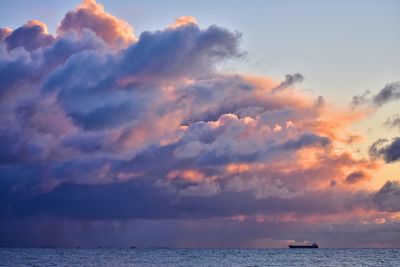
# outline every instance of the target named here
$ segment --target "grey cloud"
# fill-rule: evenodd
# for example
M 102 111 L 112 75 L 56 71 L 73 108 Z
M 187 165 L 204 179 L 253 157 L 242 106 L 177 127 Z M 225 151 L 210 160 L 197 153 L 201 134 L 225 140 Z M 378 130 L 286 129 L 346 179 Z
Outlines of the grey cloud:
M 375 157 L 382 157 L 385 161 L 385 162 L 389 163 L 397 161 L 400 159 L 400 138 L 396 136 L 391 142 L 387 144 L 388 140 L 386 139 L 380 139 L 375 142 L 370 146 L 369 151 L 370 156 Z
M 369 178 L 369 176 L 363 171 L 355 171 L 346 176 L 345 181 L 348 184 L 355 184 L 360 182 Z
M 386 126 L 390 128 L 396 128 L 400 129 L 400 117 L 399 115 L 395 115 L 393 116 L 388 118 L 384 124 Z
M 362 192 L 350 195 L 334 190 L 309 191 L 303 194 L 299 194 L 290 198 L 271 195 L 260 198 L 252 195 L 248 191 L 236 192 L 220 190 L 220 184 L 205 184 L 196 186 L 190 183 L 178 184 L 182 197 L 177 199 L 175 191 L 170 191 L 155 184 L 155 180 L 141 177 L 127 182 L 112 182 L 105 180 L 104 184 L 87 184 L 72 182 L 59 183 L 52 190 L 46 189 L 46 183 L 42 179 L 41 175 L 44 166 L 32 166 L 22 169 L 16 169 L 12 166 L 4 167 L 0 169 L 3 178 L 1 182 L 0 212 L 2 218 L 14 219 L 35 216 L 52 216 L 66 218 L 89 219 L 89 220 L 142 218 L 153 219 L 191 218 L 193 219 L 235 216 L 239 214 L 249 215 L 264 214 L 274 214 L 284 212 L 294 212 L 300 214 L 335 214 L 358 207 L 365 207 L 369 196 Z M 72 166 L 63 164 L 51 168 L 54 175 L 65 177 L 69 175 L 75 175 L 78 168 L 82 176 L 99 176 L 99 161 L 88 164 L 78 162 Z M 324 198 L 324 202 L 316 202 L 312 200 Z M 81 177 L 76 181 L 83 181 L 86 177 Z
M 374 194 L 373 199 L 374 203 L 382 210 L 389 211 L 396 211 L 396 212 L 400 211 L 400 182 L 398 181 L 387 181 L 382 187 L 379 191 Z
M 37 65 L 30 57 L 30 56 L 25 50 L 21 50 L 9 52 L 7 51 L 3 51 L 4 53 L 0 58 L 0 99 L 5 95 L 15 89 L 16 84 L 31 81 L 33 77 L 32 76 L 33 71 Z M 2 47 L 0 43 L 0 51 Z
M 19 47 L 23 47 L 28 51 L 32 51 L 37 49 L 43 47 L 51 45 L 54 41 L 54 37 L 51 35 L 46 33 L 45 30 L 44 25 L 35 21 L 31 21 L 23 26 L 18 28 L 13 31 L 4 39 L 4 43 L 6 43 L 9 49 L 13 49 Z
M 351 104 L 352 108 L 356 108 L 358 106 L 363 105 L 367 103 L 368 103 L 368 98 L 367 98 L 370 93 L 370 91 L 368 90 L 361 95 L 357 95 L 353 96 Z
M 318 96 L 315 101 L 314 104 L 315 108 L 321 108 L 326 105 L 326 101 L 324 97 L 322 96 Z
M 331 142 L 329 138 L 327 137 L 319 136 L 315 134 L 309 133 L 305 133 L 296 140 L 290 140 L 285 143 L 281 146 L 284 149 L 291 149 L 296 150 L 303 147 L 311 146 L 315 145 L 319 145 L 323 147 L 329 145 Z
M 293 73 L 295 74 L 286 74 L 285 76 L 285 80 L 281 82 L 278 86 L 273 89 L 274 92 L 276 92 L 287 88 L 292 86 L 296 83 L 299 83 L 303 81 L 304 80 L 304 76 L 302 74 L 298 73 Z
M 400 98 L 400 82 L 396 80 L 396 82 L 389 83 L 376 94 L 371 97 L 367 97 L 370 93 L 370 91 L 366 91 L 363 95 L 353 96 L 353 99 L 351 103 L 352 107 L 354 108 L 361 105 L 369 105 L 373 107 L 378 108 L 387 103 L 396 100 Z
M 201 30 L 197 25 L 192 24 L 184 27 L 179 27 L 173 30 L 169 30 L 152 32 L 143 32 L 140 36 L 139 41 L 128 48 L 121 63 L 121 68 L 124 73 L 136 76 L 138 80 L 148 80 L 148 77 L 163 79 L 176 79 L 184 76 L 189 77 L 199 77 L 207 75 L 213 70 L 215 63 L 240 55 L 238 48 L 240 34 L 231 32 L 225 29 L 215 26 L 211 26 L 205 30 Z
M 42 88 L 45 93 L 58 92 L 59 101 L 69 116 L 79 125 L 88 130 L 111 128 L 139 118 L 154 101 L 155 95 L 159 93 L 157 84 L 152 87 L 151 83 L 157 83 L 158 79 L 174 79 L 189 75 L 197 75 L 201 72 L 209 73 L 217 61 L 236 56 L 238 52 L 238 41 L 239 35 L 214 26 L 202 31 L 195 25 L 185 27 L 180 27 L 174 30 L 169 30 L 143 33 L 137 43 L 132 44 L 127 50 L 121 51 L 117 57 L 102 52 L 84 50 L 77 52 L 69 58 L 63 66 L 50 75 Z M 181 106 L 175 105 L 173 106 L 164 105 L 163 110 L 174 109 Z M 126 77 L 127 83 L 122 82 Z
M 43 77 L 47 75 L 66 62 L 71 55 L 87 50 L 96 50 L 102 48 L 102 42 L 97 39 L 94 34 L 84 30 L 80 36 L 73 33 L 57 38 L 52 45 L 45 46 L 40 49 L 30 52 L 21 47 L 9 51 L 5 48 L 6 44 L 0 44 L 0 70 L 2 74 L 0 77 L 0 95 L 16 90 L 15 86 L 26 87 L 25 92 L 18 92 L 22 94 L 29 94 L 37 91 L 38 87 L 40 87 L 40 83 L 44 81 Z
M 390 101 L 396 100 L 400 98 L 400 82 L 394 82 L 392 83 L 386 84 L 384 88 L 380 90 L 380 92 L 373 97 L 373 104 L 378 107 L 379 107 L 386 103 Z

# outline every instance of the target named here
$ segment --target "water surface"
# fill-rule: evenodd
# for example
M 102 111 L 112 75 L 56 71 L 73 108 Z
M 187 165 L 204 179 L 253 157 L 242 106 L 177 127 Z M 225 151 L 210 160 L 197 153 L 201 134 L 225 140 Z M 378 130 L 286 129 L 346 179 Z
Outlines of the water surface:
M 97 266 L 387 266 L 400 266 L 400 249 L 284 249 L 98 249 L 87 249 L 37 248 L 0 248 L 0 266 Z

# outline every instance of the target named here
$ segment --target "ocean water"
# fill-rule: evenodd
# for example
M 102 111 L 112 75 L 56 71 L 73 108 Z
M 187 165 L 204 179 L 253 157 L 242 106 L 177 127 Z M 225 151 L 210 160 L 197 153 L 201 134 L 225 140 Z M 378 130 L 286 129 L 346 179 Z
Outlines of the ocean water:
M 400 266 L 400 249 L 284 249 L 79 249 L 43 248 L 0 248 L 0 266 L 10 266 L 14 267 L 25 266 L 140 266 L 386 266 Z

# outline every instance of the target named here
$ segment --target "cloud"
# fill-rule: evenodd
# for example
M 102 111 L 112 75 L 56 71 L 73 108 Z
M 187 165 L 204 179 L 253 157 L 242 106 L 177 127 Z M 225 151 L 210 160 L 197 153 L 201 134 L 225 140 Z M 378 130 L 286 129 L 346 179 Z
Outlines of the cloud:
M 133 32 L 133 28 L 125 21 L 117 18 L 110 14 L 104 11 L 104 7 L 96 2 L 95 0 L 84 0 L 82 4 L 78 6 L 76 10 L 68 12 L 63 19 L 57 30 L 58 34 L 64 34 L 69 31 L 75 31 L 80 32 L 85 29 L 89 29 L 93 31 L 107 43 L 113 46 L 121 47 L 130 44 L 136 40 Z
M 8 28 L 0 28 L 0 42 L 3 42 L 5 38 L 9 36 L 12 32 L 12 29 Z
M 371 92 L 368 90 L 361 95 L 357 95 L 353 96 L 352 100 L 351 105 L 353 109 L 357 107 L 358 106 L 366 104 L 368 101 L 368 96 Z
M 206 76 L 212 72 L 215 64 L 223 60 L 238 56 L 240 56 L 238 48 L 240 34 L 234 33 L 222 28 L 215 26 L 211 26 L 205 30 L 201 30 L 197 25 L 189 24 L 175 29 L 168 29 L 163 31 L 149 32 L 143 32 L 140 36 L 139 41 L 135 44 L 128 48 L 121 63 L 122 72 L 127 76 L 124 79 L 126 84 L 134 84 L 143 81 L 147 82 L 154 79 L 170 80 L 185 78 L 192 78 Z
M 389 141 L 386 139 L 380 139 L 375 142 L 370 146 L 369 151 L 370 156 L 375 157 L 382 157 L 385 161 L 385 162 L 389 163 L 397 161 L 400 159 L 400 138 L 396 137 L 389 144 L 385 144 Z
M 63 244 L 70 228 L 76 240 L 80 239 L 75 224 L 84 223 L 94 232 L 96 222 L 103 221 L 106 229 L 111 221 L 121 224 L 134 220 L 145 220 L 160 231 L 171 226 L 166 221 L 173 220 L 186 229 L 188 234 L 199 237 L 207 225 L 215 224 L 218 230 L 226 221 L 233 225 L 226 235 L 239 232 L 240 226 L 246 227 L 248 236 L 236 235 L 231 237 L 242 245 L 260 245 L 259 235 L 261 225 L 273 227 L 265 239 L 280 243 L 286 237 L 284 228 L 291 229 L 291 234 L 299 238 L 305 237 L 290 222 L 299 222 L 302 226 L 323 224 L 316 235 L 321 238 L 332 225 L 339 225 L 342 234 L 355 225 L 364 227 L 370 223 L 389 230 L 389 224 L 397 225 L 392 213 L 378 207 L 374 196 L 380 193 L 360 187 L 380 165 L 375 158 L 361 158 L 348 147 L 349 141 L 356 135 L 348 130 L 350 125 L 364 117 L 365 113 L 328 105 L 322 96 L 310 96 L 298 90 L 283 90 L 304 79 L 300 73 L 287 75 L 282 83 L 271 78 L 223 72 L 221 65 L 226 61 L 243 57 L 240 45 L 242 34 L 214 25 L 203 29 L 192 17 L 181 17 L 175 26 L 155 31 L 144 31 L 136 39 L 131 27 L 121 20 L 105 12 L 102 6 L 93 1 L 85 2 L 66 14 L 55 36 L 48 35 L 45 24 L 33 21 L 15 30 L 1 30 L 0 47 L 0 164 L 0 233 L 25 229 L 33 244 L 51 242 L 32 233 L 44 220 L 56 231 L 61 227 L 66 234 L 54 243 Z M 370 154 L 395 161 L 396 138 L 392 144 L 376 143 L 370 150 Z M 200 244 L 215 244 L 212 236 L 219 231 L 209 233 Z M 6 243 L 21 244 L 21 240 L 8 234 Z M 154 237 L 147 239 L 148 244 L 154 244 Z M 15 227 L 8 225 L 9 221 L 17 223 Z M 337 219 L 346 216 L 346 223 Z M 62 221 L 70 225 L 63 229 Z M 173 242 L 183 242 L 181 237 Z
M 400 117 L 399 115 L 395 115 L 387 119 L 385 123 L 383 124 L 386 126 L 390 128 L 399 128 L 400 130 Z
M 390 211 L 400 211 L 400 201 L 399 203 L 400 195 L 400 182 L 398 181 L 387 181 L 382 187 L 373 197 L 374 203 L 379 206 L 380 209 Z
M 390 101 L 396 100 L 400 98 L 400 82 L 394 82 L 392 83 L 386 84 L 384 88 L 380 90 L 380 92 L 373 97 L 373 104 L 378 107 Z
M 37 49 L 41 47 L 50 45 L 54 42 L 54 38 L 52 35 L 48 34 L 47 27 L 44 23 L 36 20 L 32 20 L 27 22 L 24 26 L 18 28 L 9 33 L 8 34 L 6 30 L 7 35 L 4 39 L 4 43 L 7 44 L 7 48 L 11 50 L 15 48 L 22 47 L 28 51 L 32 51 Z
M 221 218 L 233 216 L 240 214 L 251 216 L 258 214 L 278 214 L 284 212 L 293 212 L 298 215 L 325 214 L 339 214 L 343 212 L 365 207 L 368 197 L 367 193 L 349 194 L 332 189 L 307 191 L 307 194 L 294 194 L 282 196 L 285 190 L 282 184 L 275 182 L 275 187 L 265 185 L 264 191 L 260 188 L 256 195 L 248 194 L 252 187 L 231 187 L 226 188 L 218 182 L 192 183 L 187 183 L 177 180 L 175 185 L 177 190 L 168 190 L 161 184 L 152 184 L 152 179 L 139 177 L 131 181 L 121 182 L 107 182 L 100 184 L 80 184 L 76 182 L 62 183 L 50 189 L 38 184 L 41 178 L 34 176 L 40 174 L 42 168 L 35 166 L 23 170 L 10 167 L 3 167 L 2 174 L 4 178 L 1 183 L 3 194 L 14 188 L 14 194 L 7 193 L 2 195 L 0 208 L 3 218 L 15 219 L 36 216 L 53 216 L 57 217 L 95 220 L 110 219 L 148 219 Z M 80 168 L 90 180 L 107 170 L 106 168 L 97 169 L 95 164 L 85 164 L 78 162 L 72 165 L 52 167 L 54 176 L 61 172 L 65 175 L 72 175 Z M 323 197 L 325 201 L 321 202 L 312 201 Z M 21 181 L 13 181 L 17 176 Z M 267 182 L 260 178 L 259 183 Z
M 196 25 L 198 24 L 196 18 L 192 16 L 182 16 L 178 18 L 177 18 L 174 23 L 169 26 L 169 27 L 173 29 L 174 28 L 185 26 L 193 24 Z
M 396 100 L 400 98 L 400 82 L 396 81 L 396 82 L 389 83 L 385 85 L 385 87 L 381 89 L 378 93 L 368 99 L 368 95 L 371 93 L 367 90 L 363 95 L 355 96 L 353 98 L 351 105 L 354 107 L 367 104 L 375 108 L 378 108 L 387 103 Z
M 317 144 L 317 145 L 326 146 L 330 144 L 330 142 L 329 138 L 318 136 L 314 134 L 307 134 L 302 135 L 299 139 L 295 140 L 290 140 L 287 142 L 283 144 L 283 148 L 286 149 L 299 149 L 303 147 L 312 145 Z
M 298 73 L 293 73 L 295 74 L 286 74 L 285 76 L 285 80 L 280 83 L 277 87 L 273 88 L 273 91 L 279 91 L 287 88 L 292 86 L 296 83 L 302 82 L 304 80 L 304 76 L 302 74 Z
M 367 180 L 371 179 L 370 178 L 365 172 L 361 171 L 356 171 L 351 173 L 347 176 L 346 177 L 345 182 L 349 184 L 354 184 Z

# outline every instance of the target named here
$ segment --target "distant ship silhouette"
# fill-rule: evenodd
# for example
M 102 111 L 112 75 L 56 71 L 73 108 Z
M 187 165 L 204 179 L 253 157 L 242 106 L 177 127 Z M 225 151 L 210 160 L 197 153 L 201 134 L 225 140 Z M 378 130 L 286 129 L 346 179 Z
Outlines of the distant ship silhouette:
M 309 248 L 318 248 L 318 245 L 315 243 L 307 245 L 295 245 L 291 244 L 287 246 L 291 249 L 302 248 L 308 249 Z

